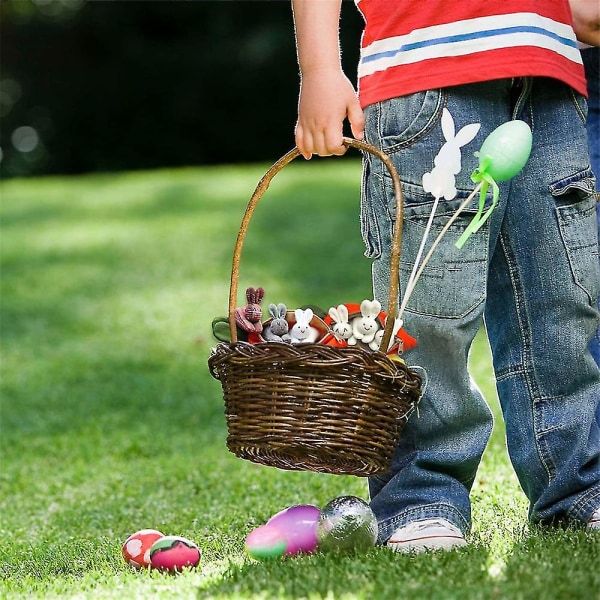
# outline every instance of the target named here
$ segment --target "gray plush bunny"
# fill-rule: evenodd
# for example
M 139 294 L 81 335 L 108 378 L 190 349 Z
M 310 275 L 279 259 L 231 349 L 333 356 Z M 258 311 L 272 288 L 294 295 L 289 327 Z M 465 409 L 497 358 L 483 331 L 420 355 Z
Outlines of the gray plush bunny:
M 285 304 L 281 303 L 278 305 L 270 304 L 268 308 L 270 313 L 273 318 L 269 325 L 265 326 L 263 330 L 263 338 L 269 341 L 290 341 L 289 329 L 289 325 L 286 319 L 287 308 Z

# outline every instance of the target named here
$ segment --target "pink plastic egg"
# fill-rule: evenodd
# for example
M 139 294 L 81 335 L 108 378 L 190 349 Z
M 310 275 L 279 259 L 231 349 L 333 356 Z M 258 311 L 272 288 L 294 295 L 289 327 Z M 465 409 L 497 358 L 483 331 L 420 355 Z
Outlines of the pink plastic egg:
M 271 517 L 267 523 L 278 528 L 284 535 L 287 541 L 285 554 L 311 553 L 315 551 L 318 543 L 317 536 L 317 527 L 321 510 L 317 506 L 311 505 L 295 505 L 283 510 Z
M 150 564 L 150 550 L 153 544 L 164 536 L 160 531 L 149 529 L 143 529 L 131 535 L 125 542 L 122 547 L 122 551 L 125 561 L 131 566 L 137 568 L 147 568 Z
M 201 556 L 201 551 L 194 543 L 185 538 L 177 536 L 165 536 L 154 543 L 150 551 L 150 557 L 151 567 L 161 571 L 176 572 L 181 571 L 185 568 L 195 567 L 199 564 Z
M 246 550 L 251 557 L 257 560 L 262 560 L 280 557 L 285 553 L 287 545 L 287 540 L 283 532 L 273 525 L 264 525 L 253 530 L 247 537 L 245 543 Z

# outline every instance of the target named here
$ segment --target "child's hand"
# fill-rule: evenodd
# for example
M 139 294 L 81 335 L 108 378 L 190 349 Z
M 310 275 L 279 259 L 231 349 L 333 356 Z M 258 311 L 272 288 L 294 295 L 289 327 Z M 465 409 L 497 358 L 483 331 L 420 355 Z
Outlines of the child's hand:
M 356 139 L 364 139 L 364 116 L 355 91 L 351 83 L 341 70 L 314 70 L 303 74 L 300 93 L 298 116 L 295 134 L 296 144 L 304 158 L 309 159 L 313 153 L 321 156 L 336 155 L 343 155 L 347 149 L 343 144 L 343 122 L 347 117 L 350 123 L 352 134 Z

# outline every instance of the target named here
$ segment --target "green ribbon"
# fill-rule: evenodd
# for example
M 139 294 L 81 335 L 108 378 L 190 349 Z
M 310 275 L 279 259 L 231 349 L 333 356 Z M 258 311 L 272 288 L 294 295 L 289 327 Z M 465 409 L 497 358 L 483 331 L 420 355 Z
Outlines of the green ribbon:
M 496 182 L 490 174 L 486 172 L 491 162 L 491 158 L 487 156 L 480 162 L 480 166 L 475 170 L 471 176 L 471 180 L 475 183 L 482 183 L 480 191 L 478 211 L 455 245 L 457 248 L 461 249 L 470 236 L 479 230 L 490 216 L 497 204 L 499 196 L 499 188 Z M 485 201 L 488 189 L 491 184 L 492 188 L 492 204 L 484 214 Z

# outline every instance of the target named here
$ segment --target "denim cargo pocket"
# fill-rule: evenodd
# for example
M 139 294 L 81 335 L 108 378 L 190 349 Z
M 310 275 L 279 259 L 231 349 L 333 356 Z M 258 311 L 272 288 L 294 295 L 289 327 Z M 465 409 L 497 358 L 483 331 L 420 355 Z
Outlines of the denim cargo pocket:
M 370 105 L 365 109 L 366 123 L 365 138 L 368 143 L 372 144 L 390 156 L 403 180 L 403 169 L 399 163 L 404 157 L 403 151 L 425 138 L 435 126 L 439 120 L 445 99 L 441 90 L 433 90 Z M 365 255 L 370 258 L 378 258 L 389 249 L 385 246 L 390 243 L 395 216 L 395 201 L 391 176 L 382 162 L 369 155 L 364 155 L 363 162 L 360 220 L 361 224 L 361 232 L 366 248 Z
M 557 216 L 562 238 L 569 261 L 571 271 L 575 282 L 588 296 L 592 303 L 600 292 L 600 259 L 598 251 L 598 237 L 596 210 L 597 197 L 594 187 L 594 177 L 590 169 L 586 169 L 571 176 L 558 181 L 549 186 L 550 191 L 555 198 L 557 205 Z
M 444 90 L 432 90 L 372 105 L 366 108 L 367 125 L 365 133 L 367 140 L 388 154 L 400 174 L 404 196 L 404 220 L 401 262 L 401 279 L 404 286 L 410 274 L 435 199 L 422 188 L 422 173 L 433 166 L 435 157 L 445 141 L 439 123 L 446 98 Z M 441 247 L 437 249 L 424 269 L 408 304 L 406 311 L 445 318 L 463 318 L 484 301 L 487 266 L 488 238 L 486 226 L 460 250 L 454 246 L 476 210 L 477 198 L 470 205 L 445 234 Z M 392 178 L 379 161 L 370 160 L 368 182 L 364 182 L 363 195 L 368 206 L 363 207 L 363 223 L 369 225 L 369 234 L 365 240 L 373 258 L 385 257 L 388 242 L 395 219 L 395 201 Z M 467 173 L 472 165 L 465 164 L 463 173 L 456 180 L 458 193 L 452 201 L 440 201 L 426 247 L 425 253 L 448 219 L 471 192 L 472 183 Z M 486 203 L 491 202 L 491 193 Z
M 406 149 L 426 137 L 439 122 L 445 99 L 443 90 L 437 89 L 412 94 L 401 99 L 394 99 L 376 104 L 374 107 L 377 113 L 375 123 L 381 149 L 389 155 Z

